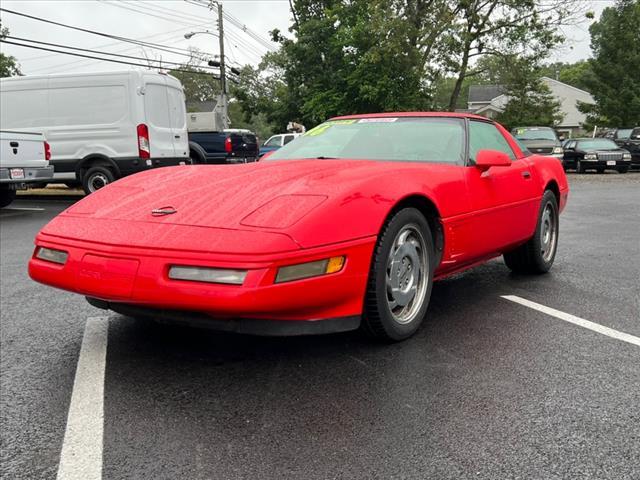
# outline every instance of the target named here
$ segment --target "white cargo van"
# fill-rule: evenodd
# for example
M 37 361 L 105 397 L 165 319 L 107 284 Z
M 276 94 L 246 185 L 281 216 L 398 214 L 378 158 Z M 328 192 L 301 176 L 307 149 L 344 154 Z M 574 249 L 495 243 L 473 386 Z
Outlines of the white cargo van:
M 88 194 L 118 178 L 151 168 L 190 163 L 183 88 L 179 81 L 172 76 L 148 71 L 127 71 L 83 74 L 67 74 L 5 78 L 0 80 L 0 124 L 4 130 L 43 132 L 51 146 L 52 156 L 50 162 L 54 167 L 56 181 L 81 184 Z

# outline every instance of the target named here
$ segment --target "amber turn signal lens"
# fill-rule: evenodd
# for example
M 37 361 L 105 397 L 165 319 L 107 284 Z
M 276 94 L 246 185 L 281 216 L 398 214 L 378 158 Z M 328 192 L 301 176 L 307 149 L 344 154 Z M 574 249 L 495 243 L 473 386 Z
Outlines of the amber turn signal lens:
M 315 277 L 338 272 L 343 268 L 345 261 L 345 256 L 339 256 L 321 260 L 299 264 L 287 266 L 279 268 L 274 282 L 279 283 Z
M 345 258 L 344 256 L 341 256 L 337 257 L 333 257 L 328 260 L 326 271 L 327 274 L 339 272 L 343 267 L 344 266 Z

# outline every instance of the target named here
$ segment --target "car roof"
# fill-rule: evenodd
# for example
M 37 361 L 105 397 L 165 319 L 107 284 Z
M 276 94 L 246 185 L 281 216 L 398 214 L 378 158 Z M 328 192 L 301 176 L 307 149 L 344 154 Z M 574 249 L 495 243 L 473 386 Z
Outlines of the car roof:
M 382 113 L 374 113 L 338 116 L 328 119 L 331 120 L 357 119 L 368 118 L 402 117 L 440 117 L 463 118 L 479 119 L 480 120 L 492 122 L 491 120 L 482 116 L 468 113 L 450 112 L 386 112 Z

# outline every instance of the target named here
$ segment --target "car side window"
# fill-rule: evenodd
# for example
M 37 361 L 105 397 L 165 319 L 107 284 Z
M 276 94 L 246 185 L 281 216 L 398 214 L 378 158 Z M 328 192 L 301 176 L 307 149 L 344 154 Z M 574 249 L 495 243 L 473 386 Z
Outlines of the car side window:
M 283 145 L 285 145 L 292 141 L 294 138 L 294 136 L 292 135 L 286 135 L 285 137 L 284 135 Z
M 515 160 L 515 155 L 502 133 L 491 123 L 471 120 L 469 123 L 469 157 L 474 162 L 478 151 L 487 149 L 500 151 L 505 153 L 509 156 L 511 160 Z
M 279 146 L 277 147 L 281 146 L 281 136 L 273 136 L 275 137 L 271 137 L 264 145 L 268 147 Z

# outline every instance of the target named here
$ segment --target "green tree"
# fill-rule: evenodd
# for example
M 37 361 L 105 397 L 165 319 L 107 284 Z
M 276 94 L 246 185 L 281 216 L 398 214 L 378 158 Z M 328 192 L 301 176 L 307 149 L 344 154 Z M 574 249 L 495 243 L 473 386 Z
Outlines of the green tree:
M 640 0 L 617 0 L 614 6 L 605 8 L 599 21 L 591 25 L 590 29 L 593 58 L 589 62 L 594 75 L 589 77 L 586 86 L 596 101 L 595 105 L 582 104 L 579 108 L 588 115 L 589 123 L 601 126 L 621 127 L 639 125 L 640 119 Z
M 498 115 L 497 120 L 508 128 L 526 125 L 533 126 L 547 126 L 552 127 L 559 123 L 563 117 L 560 110 L 560 102 L 552 95 L 550 90 L 540 79 L 540 70 L 526 60 L 521 59 L 513 62 L 511 71 L 506 78 L 506 94 L 509 99 L 503 112 Z
M 289 39 L 277 31 L 273 32 L 274 38 L 281 43 L 280 51 L 265 58 L 258 72 L 252 72 L 252 78 L 244 84 L 237 96 L 245 104 L 244 111 L 264 111 L 272 122 L 282 128 L 290 121 L 300 122 L 309 128 L 332 116 L 341 114 L 426 108 L 429 104 L 420 64 L 420 53 L 408 34 L 407 22 L 395 14 L 393 3 L 386 0 L 297 0 L 293 2 L 294 25 L 290 28 L 296 39 Z
M 450 98 L 449 109 L 452 110 L 456 107 L 465 79 L 478 75 L 483 70 L 475 68 L 474 62 L 483 58 L 493 56 L 498 57 L 515 56 L 543 58 L 564 39 L 559 30 L 561 26 L 572 23 L 580 11 L 580 0 L 459 0 L 454 3 L 456 12 L 450 23 L 450 27 L 442 37 L 441 53 L 443 67 L 456 76 L 456 82 Z
M 172 70 L 168 73 L 177 78 L 182 83 L 187 103 L 210 101 L 214 100 L 221 90 L 219 77 L 215 74 L 192 65 L 187 64 L 182 66 L 178 70 Z
M 19 65 L 16 58 L 14 57 L 0 52 L 0 77 L 4 78 L 5 77 L 19 76 L 22 75 Z M 10 33 L 8 28 L 3 28 L 0 22 L 0 39 L 4 39 Z
M 583 90 L 589 91 L 589 85 L 594 76 L 590 61 L 585 60 L 581 60 L 575 63 L 568 63 L 558 62 L 546 65 L 541 68 L 541 75 L 555 79 L 567 84 Z

